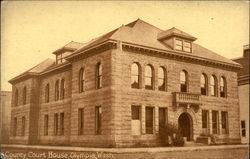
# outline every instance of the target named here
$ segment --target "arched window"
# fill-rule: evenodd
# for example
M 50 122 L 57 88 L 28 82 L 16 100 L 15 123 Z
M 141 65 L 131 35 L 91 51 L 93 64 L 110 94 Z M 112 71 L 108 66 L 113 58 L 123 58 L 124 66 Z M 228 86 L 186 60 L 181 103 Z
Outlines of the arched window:
M 187 86 L 188 88 L 187 79 L 187 72 L 184 70 L 183 69 L 180 73 L 180 86 L 181 92 L 187 92 Z
M 148 65 L 145 67 L 145 89 L 153 89 L 153 70 L 152 66 Z
M 79 93 L 83 92 L 84 90 L 84 80 L 85 82 L 84 70 L 82 67 L 79 72 Z
M 59 80 L 57 80 L 55 84 L 55 101 L 59 100 Z
M 60 86 L 61 89 L 60 94 L 60 98 L 63 99 L 65 98 L 65 80 L 63 78 L 61 81 L 61 88 Z
M 225 77 L 221 77 L 220 82 L 220 97 L 226 97 L 226 82 Z
M 131 66 L 131 88 L 139 88 L 140 73 L 139 66 L 137 63 L 133 63 Z
M 210 78 L 210 88 L 211 96 L 217 96 L 217 80 L 215 76 L 213 74 Z
M 26 97 L 27 99 L 27 90 L 25 86 L 23 89 L 23 105 L 27 104 L 26 103 L 26 99 L 27 101 Z
M 96 88 L 98 89 L 102 88 L 102 64 L 100 63 L 98 63 L 96 69 Z
M 19 99 L 18 95 L 19 97 L 18 89 L 16 89 L 15 94 L 15 99 L 14 97 L 15 101 L 14 99 L 15 106 L 18 106 L 18 97 Z
M 50 92 L 49 84 L 47 84 L 45 88 L 45 103 L 48 103 L 49 101 L 49 90 Z
M 165 77 L 166 73 L 164 72 L 166 72 L 164 68 L 163 67 L 159 67 L 158 70 L 158 89 L 161 91 L 165 91 L 166 89 L 166 81 Z
M 203 73 L 201 76 L 200 82 L 201 94 L 202 95 L 207 95 L 207 76 Z

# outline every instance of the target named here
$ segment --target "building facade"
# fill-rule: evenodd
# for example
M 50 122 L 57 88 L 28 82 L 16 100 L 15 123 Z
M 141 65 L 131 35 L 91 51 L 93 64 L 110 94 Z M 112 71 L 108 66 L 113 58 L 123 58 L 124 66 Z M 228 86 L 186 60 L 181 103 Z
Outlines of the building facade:
M 214 135 L 219 143 L 235 143 L 240 141 L 239 104 L 238 98 L 237 75 L 240 65 L 213 52 L 195 43 L 196 38 L 176 28 L 162 30 L 139 19 L 85 43 L 72 42 L 55 51 L 56 61 L 49 59 L 9 81 L 13 86 L 12 112 L 11 116 L 12 134 L 11 143 L 31 144 L 68 145 L 94 147 L 131 147 L 137 145 L 143 145 L 152 146 L 159 145 L 158 134 L 160 128 L 168 123 L 173 123 L 178 125 L 187 141 L 195 141 L 201 136 Z
M 241 131 L 241 142 L 244 143 L 248 143 L 249 145 L 249 83 L 250 79 L 249 72 L 249 45 L 245 45 L 243 51 L 243 57 L 237 58 L 232 60 L 242 65 L 243 68 L 239 70 L 238 75 L 238 85 L 239 95 L 240 113 Z
M 9 142 L 10 132 L 10 128 L 11 112 L 11 99 L 12 95 L 11 91 L 1 91 L 1 104 L 0 108 L 1 120 L 0 119 L 1 123 L 0 131 L 1 133 L 1 143 L 7 143 Z

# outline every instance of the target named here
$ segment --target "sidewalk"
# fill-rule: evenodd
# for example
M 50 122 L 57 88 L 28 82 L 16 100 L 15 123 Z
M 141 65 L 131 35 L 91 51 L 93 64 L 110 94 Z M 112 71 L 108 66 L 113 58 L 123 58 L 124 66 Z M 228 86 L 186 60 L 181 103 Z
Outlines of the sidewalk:
M 142 148 L 91 148 L 81 147 L 59 146 L 52 146 L 30 145 L 10 145 L 3 144 L 1 147 L 1 152 L 5 155 L 5 159 L 21 159 L 19 158 L 28 159 L 84 159 L 248 159 L 249 145 L 228 145 L 206 146 L 201 146 L 179 147 L 164 147 Z
M 16 148 L 29 149 L 48 150 L 53 150 L 70 151 L 93 152 L 97 151 L 98 152 L 104 152 L 119 153 L 123 153 L 148 152 L 167 152 L 186 151 L 190 151 L 207 150 L 234 149 L 249 148 L 249 145 L 221 145 L 207 146 L 203 146 L 195 147 L 197 146 L 191 147 L 162 147 L 142 148 L 93 148 L 83 147 L 63 146 L 53 146 L 33 145 L 28 145 L 6 144 L 2 144 L 1 147 L 4 148 Z

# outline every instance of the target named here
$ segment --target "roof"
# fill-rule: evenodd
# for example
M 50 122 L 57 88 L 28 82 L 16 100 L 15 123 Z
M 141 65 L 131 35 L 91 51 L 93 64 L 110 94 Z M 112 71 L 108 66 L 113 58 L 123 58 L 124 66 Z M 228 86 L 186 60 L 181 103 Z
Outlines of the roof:
M 72 52 L 78 49 L 85 44 L 78 42 L 72 41 L 62 47 L 53 52 L 53 54 L 56 54 L 62 50 L 71 50 Z
M 192 40 L 197 39 L 191 35 L 180 30 L 174 27 L 170 29 L 165 31 L 150 24 L 140 19 L 136 20 L 126 25 L 122 25 L 122 26 L 96 38 L 89 41 L 90 42 L 84 43 L 76 42 L 72 41 L 67 44 L 61 48 L 52 53 L 56 54 L 64 49 L 72 51 L 71 55 L 67 56 L 70 57 L 83 53 L 86 50 L 90 48 L 98 45 L 104 42 L 109 40 L 116 41 L 121 41 L 126 43 L 130 43 L 151 48 L 158 49 L 178 54 L 184 54 L 188 56 L 191 56 L 204 59 L 205 60 L 210 60 L 224 63 L 233 65 L 235 67 L 240 67 L 239 64 L 220 55 L 193 42 L 192 53 L 186 53 L 181 51 L 177 51 L 166 45 L 158 39 L 173 35 L 191 39 Z M 29 74 L 37 74 L 48 71 L 52 69 L 57 69 L 65 64 L 55 65 L 55 61 L 51 59 L 48 59 L 27 71 L 10 80 L 11 82 L 19 78 Z
M 72 54 L 73 57 L 76 52 L 78 54 L 86 49 L 105 41 L 109 40 L 113 40 L 125 42 L 140 45 L 158 49 L 174 52 L 178 52 L 174 50 L 160 41 L 158 40 L 158 36 L 162 34 L 171 35 L 173 34 L 180 35 L 183 37 L 187 37 L 193 39 L 197 39 L 191 35 L 180 30 L 174 27 L 170 29 L 165 31 L 150 24 L 140 19 L 137 19 L 137 20 L 130 23 L 126 25 L 122 25 L 122 26 L 110 32 L 90 41 L 90 42 L 77 50 Z M 193 49 L 192 47 L 193 52 L 191 53 L 179 52 L 187 55 L 195 56 L 200 58 L 212 60 L 230 64 L 240 66 L 239 64 L 216 53 L 197 44 L 193 42 Z
M 248 52 L 248 56 L 244 56 L 240 58 L 234 59 L 232 60 L 242 65 L 242 68 L 239 70 L 238 75 L 239 76 L 248 76 L 250 75 L 249 64 L 249 49 Z
M 40 73 L 48 69 L 54 65 L 55 65 L 55 60 L 49 58 L 45 60 L 34 67 L 28 70 L 13 78 L 9 81 L 10 83 L 14 81 L 15 81 L 15 80 L 27 75 L 35 75 Z
M 177 36 L 192 40 L 193 41 L 197 39 L 198 38 L 196 38 L 189 34 L 184 32 L 185 31 L 182 31 L 174 27 L 170 29 L 162 32 L 158 35 L 158 39 L 168 38 L 169 37 L 173 36 Z
M 249 44 L 245 45 L 243 47 L 244 50 L 249 50 Z

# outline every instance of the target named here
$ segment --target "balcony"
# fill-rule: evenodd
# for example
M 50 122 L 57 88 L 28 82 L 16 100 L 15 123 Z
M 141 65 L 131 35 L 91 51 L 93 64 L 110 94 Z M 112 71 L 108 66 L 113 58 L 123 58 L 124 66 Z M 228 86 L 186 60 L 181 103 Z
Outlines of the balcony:
M 173 102 L 174 106 L 179 107 L 177 106 L 183 105 L 187 105 L 185 106 L 190 107 L 191 105 L 194 106 L 198 106 L 198 108 L 200 104 L 201 106 L 201 96 L 200 94 L 196 94 L 184 92 L 175 92 L 171 93 L 173 94 Z

